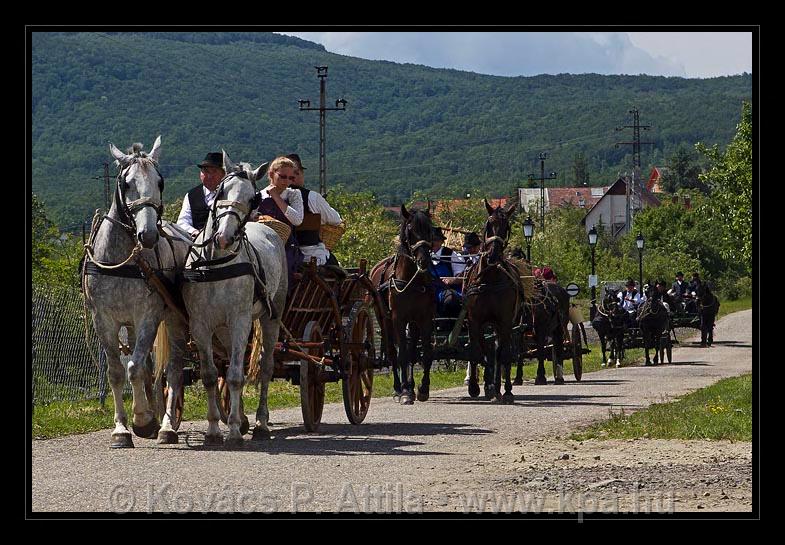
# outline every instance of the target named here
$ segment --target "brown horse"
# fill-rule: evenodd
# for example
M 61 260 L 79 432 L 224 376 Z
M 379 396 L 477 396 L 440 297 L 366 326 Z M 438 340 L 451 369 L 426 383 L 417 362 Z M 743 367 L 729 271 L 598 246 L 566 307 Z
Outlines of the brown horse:
M 374 266 L 371 272 L 371 280 L 379 289 L 382 299 L 386 304 L 390 317 L 386 325 L 390 342 L 388 348 L 393 367 L 395 397 L 402 404 L 414 404 L 414 364 L 417 359 L 418 338 L 422 343 L 424 375 L 417 396 L 418 401 L 426 401 L 429 397 L 430 369 L 432 362 L 432 324 L 436 308 L 436 302 L 432 276 L 430 271 L 431 261 L 430 255 L 432 244 L 430 202 L 428 211 L 408 211 L 403 204 L 401 210 L 402 221 L 399 236 L 400 243 L 395 255 L 386 258 Z
M 499 207 L 495 209 L 485 200 L 488 217 L 485 227 L 483 249 L 478 263 L 470 269 L 465 284 L 464 296 L 467 309 L 471 353 L 470 365 L 469 394 L 473 397 L 479 394 L 477 374 L 477 362 L 484 361 L 485 395 L 488 400 L 495 399 L 505 404 L 512 404 L 514 400 L 510 378 L 512 329 L 522 301 L 522 294 L 518 270 L 503 258 L 503 252 L 510 235 L 510 220 L 518 203 L 513 203 L 505 208 Z M 495 330 L 495 342 L 489 347 L 483 331 L 490 326 Z M 501 395 L 502 372 L 505 380 L 505 394 Z
M 708 283 L 701 283 L 697 291 L 698 311 L 700 319 L 701 339 L 701 347 L 710 347 L 713 342 L 713 331 L 717 314 L 719 310 L 720 304 L 719 299 L 712 292 Z

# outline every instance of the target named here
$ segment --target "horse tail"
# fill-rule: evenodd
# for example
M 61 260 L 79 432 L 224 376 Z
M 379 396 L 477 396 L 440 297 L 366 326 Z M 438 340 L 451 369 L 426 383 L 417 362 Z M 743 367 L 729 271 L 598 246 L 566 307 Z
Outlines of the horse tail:
M 259 365 L 262 348 L 262 329 L 260 319 L 253 320 L 253 337 L 250 358 L 248 377 L 248 382 L 255 383 L 259 380 L 260 364 Z
M 155 362 L 155 373 L 154 380 L 156 381 L 160 379 L 165 369 L 170 357 L 169 340 L 168 329 L 164 320 L 163 319 L 159 325 L 153 347 Z

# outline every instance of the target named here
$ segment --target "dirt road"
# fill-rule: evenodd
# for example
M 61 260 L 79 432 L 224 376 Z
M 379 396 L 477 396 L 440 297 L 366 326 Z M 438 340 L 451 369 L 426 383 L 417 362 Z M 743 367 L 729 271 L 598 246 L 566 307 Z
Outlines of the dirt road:
M 179 445 L 157 446 L 154 441 L 134 438 L 136 449 L 110 450 L 110 430 L 32 443 L 32 511 L 292 512 L 337 511 L 349 512 L 492 511 L 512 512 L 554 511 L 569 512 L 751 510 L 752 451 L 750 443 L 651 440 L 575 442 L 565 439 L 571 431 L 607 417 L 610 410 L 635 410 L 752 370 L 752 310 L 725 316 L 715 327 L 716 346 L 705 350 L 686 340 L 673 351 L 673 364 L 654 367 L 635 366 L 586 374 L 578 384 L 568 375 L 567 385 L 534 386 L 533 381 L 514 388 L 515 405 L 503 406 L 469 398 L 464 387 L 432 393 L 431 401 L 403 407 L 388 399 L 374 399 L 364 425 L 348 425 L 341 403 L 326 406 L 320 432 L 312 435 L 303 430 L 299 408 L 273 411 L 274 438 L 260 443 L 247 441 L 242 451 L 203 447 L 204 421 L 182 424 Z

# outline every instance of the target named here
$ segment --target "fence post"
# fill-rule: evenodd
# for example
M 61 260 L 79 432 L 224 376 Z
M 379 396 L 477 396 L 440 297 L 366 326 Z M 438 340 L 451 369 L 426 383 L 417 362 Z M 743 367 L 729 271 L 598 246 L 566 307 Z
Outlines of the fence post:
M 105 350 L 99 346 L 99 397 L 102 408 L 104 408 L 107 394 L 107 380 L 106 376 L 107 372 L 107 359 Z

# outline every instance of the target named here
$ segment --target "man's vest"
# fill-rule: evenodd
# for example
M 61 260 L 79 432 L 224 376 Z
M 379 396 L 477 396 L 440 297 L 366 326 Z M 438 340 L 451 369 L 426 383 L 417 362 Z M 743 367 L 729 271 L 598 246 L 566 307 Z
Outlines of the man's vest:
M 302 195 L 304 210 L 303 221 L 300 225 L 295 227 L 295 234 L 297 241 L 300 246 L 313 246 L 319 244 L 321 241 L 320 237 L 321 215 L 312 213 L 309 206 L 309 198 L 310 190 L 303 187 L 297 187 Z
M 442 248 L 442 257 L 434 267 L 437 275 L 441 278 L 446 277 L 452 277 L 453 275 L 452 263 L 451 258 L 447 260 L 444 260 L 445 257 L 450 257 L 453 253 L 452 249 L 444 246 Z
M 205 195 L 203 189 L 204 186 L 201 184 L 188 192 L 187 197 L 189 200 L 191 210 L 192 222 L 193 227 L 201 231 L 205 227 L 209 214 L 209 209 L 205 202 Z

